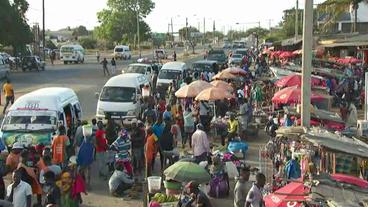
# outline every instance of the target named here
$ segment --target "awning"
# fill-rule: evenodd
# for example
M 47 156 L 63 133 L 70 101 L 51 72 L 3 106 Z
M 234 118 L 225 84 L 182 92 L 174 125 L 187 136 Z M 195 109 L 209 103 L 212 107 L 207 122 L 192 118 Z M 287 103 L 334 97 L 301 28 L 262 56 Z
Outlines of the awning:
M 298 39 L 293 38 L 289 38 L 289 39 L 284 40 L 281 42 L 281 46 L 289 46 L 298 44 L 302 42 L 302 38 L 296 38 Z
M 312 143 L 315 145 L 322 146 L 329 149 L 357 156 L 359 157 L 368 158 L 368 145 L 365 143 L 359 140 L 354 138 L 350 138 L 332 133 L 326 130 L 324 130 L 320 128 L 313 128 L 301 137 Z
M 367 41 L 365 42 L 344 42 L 336 43 L 324 44 L 326 45 L 322 44 L 320 45 L 323 47 L 331 48 L 336 47 L 353 47 L 364 46 L 368 46 L 368 42 Z

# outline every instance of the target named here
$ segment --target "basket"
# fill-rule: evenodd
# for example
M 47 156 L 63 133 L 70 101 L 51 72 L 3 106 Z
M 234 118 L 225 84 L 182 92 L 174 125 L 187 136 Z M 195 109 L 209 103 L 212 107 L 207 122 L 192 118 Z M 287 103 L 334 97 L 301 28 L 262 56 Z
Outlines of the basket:
M 160 191 L 161 189 L 161 182 L 162 178 L 159 176 L 152 176 L 147 178 L 148 182 L 148 189 L 149 193 L 155 193 Z

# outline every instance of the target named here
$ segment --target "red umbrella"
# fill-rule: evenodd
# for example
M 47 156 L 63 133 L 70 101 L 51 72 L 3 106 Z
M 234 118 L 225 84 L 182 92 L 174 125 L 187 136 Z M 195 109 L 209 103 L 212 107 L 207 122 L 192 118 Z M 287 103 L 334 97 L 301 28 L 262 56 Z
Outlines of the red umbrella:
M 302 81 L 301 80 L 301 75 L 299 74 L 293 74 L 283 77 L 274 83 L 278 87 L 284 87 L 297 86 L 301 86 Z M 313 77 L 312 76 L 311 81 L 312 86 L 316 86 L 320 85 L 320 79 Z
M 286 51 L 282 53 L 278 56 L 281 58 L 290 58 L 294 56 L 295 56 L 292 52 L 288 51 Z
M 264 197 L 265 205 L 265 206 L 270 207 L 298 207 L 302 206 L 302 201 L 305 201 L 308 195 L 309 191 L 309 189 L 304 186 L 304 183 L 292 182 L 276 191 L 275 192 Z
M 348 64 L 350 63 L 355 64 L 360 63 L 363 61 L 361 60 L 353 57 L 350 57 L 346 58 L 340 58 L 336 60 L 336 62 L 344 64 Z
M 333 174 L 332 173 L 331 178 L 339 182 L 342 182 L 358 186 L 361 188 L 368 189 L 368 181 L 361 179 L 357 177 L 352 176 L 343 174 Z
M 301 101 L 301 89 L 297 87 L 287 87 L 275 93 L 272 99 L 272 102 L 276 104 L 285 104 L 300 103 Z M 324 97 L 319 95 L 313 94 L 312 92 L 311 97 L 311 102 L 320 101 L 324 99 Z

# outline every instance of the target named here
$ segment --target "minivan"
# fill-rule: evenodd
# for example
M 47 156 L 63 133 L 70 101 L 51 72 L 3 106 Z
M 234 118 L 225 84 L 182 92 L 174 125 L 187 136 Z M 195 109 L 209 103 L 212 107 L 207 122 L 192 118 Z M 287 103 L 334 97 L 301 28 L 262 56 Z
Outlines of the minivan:
M 116 47 L 115 45 L 114 51 L 114 55 L 115 59 L 122 59 L 120 60 L 125 59 L 123 60 L 131 59 L 131 52 L 129 48 L 129 46 L 123 45 L 117 45 Z
M 65 126 L 67 132 L 73 133 L 77 126 L 77 120 L 81 120 L 82 112 L 81 106 L 78 98 L 75 92 L 71 88 L 54 87 L 50 87 L 37 90 L 26 94 L 18 98 L 12 106 L 8 110 L 3 120 L 1 127 L 0 136 L 3 142 L 6 146 L 10 147 L 16 142 L 20 143 L 26 146 L 30 145 L 33 146 L 40 144 L 50 147 L 53 135 L 57 132 L 58 126 L 63 125 Z
M 130 120 L 134 118 L 140 117 L 142 110 L 142 104 L 141 102 L 142 94 L 141 90 L 143 86 L 149 84 L 149 81 L 144 74 L 134 73 L 127 73 L 112 77 L 106 82 L 101 91 L 98 95 L 98 100 L 96 112 L 96 117 L 100 119 L 109 117 L 113 119 Z
M 159 93 L 166 91 L 169 85 L 169 83 L 171 83 L 179 78 L 182 79 L 186 78 L 189 69 L 185 62 L 178 62 L 174 61 L 176 62 L 169 62 L 164 64 L 159 72 L 157 82 L 157 90 L 161 92 Z

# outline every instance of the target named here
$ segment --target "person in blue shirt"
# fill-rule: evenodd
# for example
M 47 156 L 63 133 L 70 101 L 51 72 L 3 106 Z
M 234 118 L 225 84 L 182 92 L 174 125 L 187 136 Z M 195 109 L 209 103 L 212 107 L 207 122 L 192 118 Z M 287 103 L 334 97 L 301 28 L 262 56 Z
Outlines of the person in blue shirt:
M 164 120 L 168 119 L 169 120 L 173 120 L 173 116 L 171 112 L 171 105 L 168 104 L 166 107 L 166 109 L 164 113 L 163 114 L 163 118 Z

